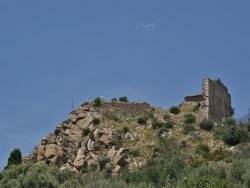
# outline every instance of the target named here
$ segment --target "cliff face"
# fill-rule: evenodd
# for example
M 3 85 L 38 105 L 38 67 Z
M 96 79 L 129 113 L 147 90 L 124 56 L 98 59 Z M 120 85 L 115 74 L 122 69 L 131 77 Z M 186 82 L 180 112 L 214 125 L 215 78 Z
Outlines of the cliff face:
M 97 168 L 101 169 L 106 168 L 110 169 L 114 174 L 118 173 L 121 167 L 132 161 L 127 157 L 122 156 L 128 152 L 129 152 L 129 148 L 117 147 L 122 140 L 133 140 L 140 135 L 135 132 L 134 130 L 133 135 L 127 131 L 119 132 L 117 130 L 113 125 L 119 120 L 124 119 L 128 120 L 137 116 L 143 115 L 151 111 L 149 104 L 145 103 L 133 103 L 111 102 L 106 102 L 102 101 L 101 105 L 94 107 L 93 103 L 89 102 L 84 103 L 81 107 L 70 113 L 70 118 L 57 126 L 54 132 L 49 134 L 41 140 L 41 144 L 35 148 L 31 154 L 23 159 L 24 162 L 33 160 L 39 163 L 45 163 L 50 166 L 56 165 L 63 169 L 67 168 L 73 171 L 78 172 Z

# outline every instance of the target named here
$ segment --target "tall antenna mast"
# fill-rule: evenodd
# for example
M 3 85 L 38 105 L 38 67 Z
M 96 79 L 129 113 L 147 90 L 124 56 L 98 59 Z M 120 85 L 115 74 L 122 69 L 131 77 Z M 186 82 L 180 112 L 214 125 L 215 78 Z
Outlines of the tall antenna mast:
M 72 104 L 71 108 L 72 106 L 72 112 L 74 108 L 74 99 L 72 99 Z

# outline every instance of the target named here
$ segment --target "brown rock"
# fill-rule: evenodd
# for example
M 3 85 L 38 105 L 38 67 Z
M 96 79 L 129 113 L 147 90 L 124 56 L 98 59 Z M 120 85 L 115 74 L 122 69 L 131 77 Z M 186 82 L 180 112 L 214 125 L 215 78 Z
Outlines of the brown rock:
M 119 155 L 116 155 L 113 159 L 113 163 L 120 166 L 124 166 L 126 163 L 126 162 L 123 156 Z
M 42 146 L 38 146 L 37 151 L 37 161 L 40 161 L 44 159 L 45 149 L 44 151 L 45 147 L 43 144 Z
M 48 161 L 52 164 L 50 165 L 53 165 L 57 163 L 57 160 L 60 155 L 61 157 L 63 153 L 62 148 L 62 147 L 55 144 L 49 144 L 51 145 L 47 145 L 45 148 L 45 153 L 44 155 L 47 160 Z
M 77 155 L 73 163 L 74 167 L 78 168 L 82 167 L 85 163 L 85 156 L 84 152 L 82 148 L 79 148 L 77 154 Z
M 132 137 L 131 133 L 127 132 L 124 136 L 125 139 L 134 140 L 135 140 L 133 136 Z
M 92 159 L 97 160 L 98 158 L 98 156 L 92 152 L 89 153 Z
M 118 173 L 121 167 L 122 166 L 116 165 L 112 170 L 113 173 Z
M 87 117 L 80 120 L 78 120 L 76 124 L 82 129 L 84 128 L 88 128 L 89 126 L 92 122 L 93 121 L 93 117 L 89 116 L 91 117 Z
M 100 142 L 105 144 L 107 147 L 111 141 L 107 135 L 105 134 L 103 135 L 99 138 L 99 140 Z
M 103 135 L 98 139 L 102 142 L 105 142 L 110 140 L 108 136 L 105 134 Z
M 57 136 L 50 133 L 50 134 L 47 135 L 45 139 L 46 139 L 48 144 L 55 143 L 56 139 Z
M 46 145 L 47 143 L 47 141 L 44 137 L 41 141 L 41 145 Z
M 94 149 L 95 141 L 93 141 L 90 139 L 88 141 L 87 148 L 90 152 L 91 151 Z
M 77 115 L 75 114 L 71 114 L 70 116 L 70 120 L 74 123 L 76 123 L 78 119 Z
M 108 154 L 108 157 L 112 158 L 116 155 L 115 146 L 111 146 L 113 147 L 108 151 L 107 156 Z

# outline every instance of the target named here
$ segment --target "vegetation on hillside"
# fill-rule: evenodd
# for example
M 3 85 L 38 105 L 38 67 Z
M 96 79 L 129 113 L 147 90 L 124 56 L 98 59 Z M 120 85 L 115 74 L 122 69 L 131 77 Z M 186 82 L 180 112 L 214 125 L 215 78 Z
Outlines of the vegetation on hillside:
M 148 188 L 164 188 L 250 188 L 250 119 L 248 118 L 239 122 L 235 119 L 231 117 L 226 119 L 224 123 L 220 125 L 210 121 L 199 121 L 193 108 L 172 107 L 169 111 L 156 108 L 150 113 L 123 120 L 118 118 L 115 113 L 104 117 L 93 118 L 93 126 L 97 127 L 103 124 L 108 125 L 117 131 L 121 136 L 117 139 L 111 140 L 110 144 L 115 147 L 116 152 L 122 147 L 130 150 L 123 155 L 127 161 L 133 161 L 128 165 L 122 167 L 118 176 L 106 165 L 110 163 L 110 158 L 103 156 L 98 161 L 96 168 L 92 169 L 81 169 L 81 174 L 77 174 L 68 170 L 60 170 L 56 167 L 51 167 L 29 163 L 25 164 L 21 164 L 18 149 L 12 152 L 9 159 L 10 163 L 6 169 L 0 173 L 0 188 L 16 187 L 18 188 L 33 187 L 64 188 L 69 187 L 76 188 L 80 187 L 93 188 L 103 187 L 112 188 L 118 187 L 123 188 Z M 89 128 L 83 128 L 81 134 L 95 140 L 93 130 Z M 93 105 L 101 105 L 100 100 L 97 98 Z M 55 130 L 55 135 L 61 134 L 59 130 Z M 138 164 L 136 168 L 131 165 Z
M 22 158 L 21 151 L 17 148 L 16 148 L 10 153 L 10 157 L 9 155 L 7 166 L 4 168 L 6 169 L 10 167 L 12 165 L 16 165 L 21 164 L 22 160 Z

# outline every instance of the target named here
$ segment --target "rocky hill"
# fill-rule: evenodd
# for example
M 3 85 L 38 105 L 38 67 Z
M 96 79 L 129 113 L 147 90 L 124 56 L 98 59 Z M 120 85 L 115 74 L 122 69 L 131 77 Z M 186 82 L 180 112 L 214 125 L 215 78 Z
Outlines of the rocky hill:
M 115 177 L 124 167 L 130 170 L 135 170 L 145 165 L 150 159 L 161 156 L 163 150 L 167 148 L 167 145 L 185 152 L 191 160 L 200 160 L 201 156 L 197 151 L 197 145 L 205 142 L 211 153 L 223 150 L 224 153 L 229 152 L 231 153 L 237 151 L 237 147 L 233 146 L 231 147 L 227 145 L 210 131 L 203 129 L 199 125 L 199 107 L 192 104 L 174 108 L 170 110 L 165 110 L 156 107 L 152 107 L 147 103 L 129 102 L 105 101 L 98 98 L 91 102 L 85 102 L 78 108 L 70 113 L 69 118 L 55 127 L 54 133 L 51 133 L 41 140 L 41 144 L 35 147 L 34 151 L 30 155 L 23 158 L 23 162 L 34 161 L 37 163 L 43 163 L 52 166 L 56 165 L 62 169 L 69 169 L 78 173 L 83 173 L 94 170 L 107 170 Z M 174 111 L 175 108 L 180 111 Z

